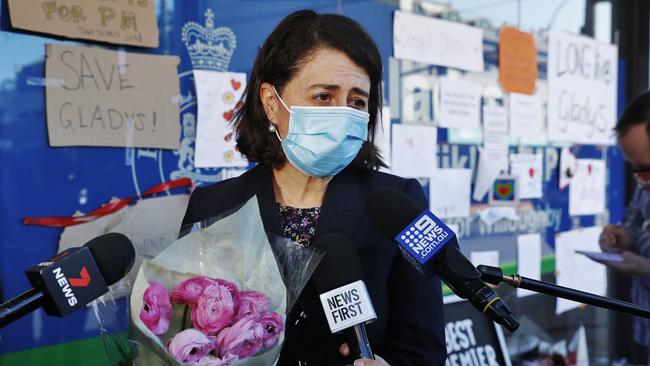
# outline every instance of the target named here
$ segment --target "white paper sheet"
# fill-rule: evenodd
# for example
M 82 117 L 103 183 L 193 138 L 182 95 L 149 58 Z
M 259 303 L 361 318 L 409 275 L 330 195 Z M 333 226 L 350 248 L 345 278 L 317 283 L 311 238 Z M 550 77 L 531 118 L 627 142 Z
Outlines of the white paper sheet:
M 571 181 L 569 189 L 569 214 L 573 216 L 576 215 L 590 215 L 603 213 L 605 209 L 605 161 L 597 159 L 577 159 L 575 174 Z
M 198 116 L 195 155 L 194 159 L 195 167 L 245 167 L 249 164 L 236 149 L 236 138 L 229 122 L 237 103 L 246 87 L 246 74 L 240 73 L 221 72 L 206 70 L 193 70 L 198 106 Z
M 483 46 L 483 29 L 458 23 L 396 10 L 393 22 L 393 41 L 394 57 L 429 64 L 451 67 L 471 71 L 484 71 Z
M 502 169 L 502 162 L 498 160 L 492 159 L 490 155 L 486 154 L 482 148 L 480 152 L 476 176 L 472 199 L 476 201 L 481 201 L 489 191 L 496 178 L 499 176 Z
M 575 174 L 576 170 L 576 157 L 571 151 L 568 147 L 563 147 L 560 154 L 559 179 L 559 189 L 562 190 L 569 186 L 572 179 Z
M 437 216 L 441 218 L 466 217 L 470 214 L 471 169 L 437 169 L 433 175 L 429 177 L 429 194 L 430 210 Z
M 433 127 L 416 125 L 394 124 L 392 127 L 392 173 L 404 177 L 428 177 L 434 174 L 437 169 L 437 128 Z
M 480 128 L 481 84 L 466 80 L 458 80 L 446 78 L 440 79 L 440 105 L 439 126 L 449 128 Z
M 390 172 L 391 162 L 391 112 L 389 106 L 383 106 L 381 120 L 378 121 L 375 132 L 375 143 L 380 152 L 382 158 L 384 162 L 390 168 L 383 168 L 380 170 Z
M 561 233 L 556 236 L 555 245 L 556 280 L 558 285 L 580 290 L 598 295 L 604 296 L 606 291 L 606 266 L 599 263 L 595 262 L 583 255 L 575 252 L 576 250 L 593 251 L 600 251 L 598 241 L 602 228 L 600 227 L 590 227 L 581 229 L 573 230 Z M 564 299 L 557 298 L 556 313 L 559 314 L 578 307 L 579 303 Z
M 520 235 L 517 238 L 517 273 L 522 276 L 537 280 L 541 280 L 541 261 L 542 239 L 539 233 Z M 531 295 L 536 293 L 529 290 L 517 288 L 517 297 L 522 297 Z
M 588 144 L 615 144 L 613 130 L 617 115 L 617 86 L 618 50 L 616 46 L 599 42 L 587 37 L 554 31 L 550 31 L 548 37 L 548 79 L 547 96 L 548 135 L 549 140 Z
M 474 251 L 470 253 L 470 260 L 475 267 L 479 265 L 485 265 L 489 266 L 498 267 L 499 263 L 499 251 L 495 250 L 488 251 Z
M 515 93 L 509 93 L 509 110 L 510 136 L 516 138 L 537 138 L 544 133 L 542 102 L 539 95 L 530 95 Z
M 541 198 L 543 193 L 542 178 L 542 154 L 510 154 L 510 166 L 511 174 L 518 177 L 519 199 Z
M 483 150 L 488 157 L 492 160 L 498 160 L 502 169 L 508 169 L 508 150 L 509 146 L 508 127 L 508 121 L 507 112 L 504 107 L 488 106 L 483 106 L 483 129 L 484 133 Z

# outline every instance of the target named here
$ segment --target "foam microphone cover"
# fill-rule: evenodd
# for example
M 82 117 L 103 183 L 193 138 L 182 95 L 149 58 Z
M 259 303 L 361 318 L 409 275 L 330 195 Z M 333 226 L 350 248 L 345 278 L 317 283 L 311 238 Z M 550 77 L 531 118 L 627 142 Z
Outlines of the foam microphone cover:
M 312 277 L 315 288 L 319 294 L 323 293 L 359 280 L 363 280 L 363 275 L 359 258 L 355 248 L 348 238 L 340 234 L 326 234 L 316 239 L 311 245 L 326 252 L 318 265 Z
M 425 208 L 421 208 L 411 197 L 397 190 L 382 187 L 375 190 L 368 197 L 366 204 L 366 211 L 371 221 L 383 235 L 389 238 L 394 238 L 412 222 L 416 217 L 420 215 Z
M 83 246 L 89 249 L 107 285 L 109 286 L 115 283 L 124 277 L 130 270 L 134 262 L 135 256 L 135 252 L 132 242 L 124 235 L 120 233 L 107 233 L 90 240 Z

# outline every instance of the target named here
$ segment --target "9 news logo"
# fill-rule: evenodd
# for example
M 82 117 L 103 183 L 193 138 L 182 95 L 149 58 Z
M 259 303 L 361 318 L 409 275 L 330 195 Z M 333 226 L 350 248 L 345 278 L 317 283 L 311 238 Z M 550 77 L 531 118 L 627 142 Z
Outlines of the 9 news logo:
M 426 210 L 395 238 L 399 244 L 413 254 L 419 262 L 423 263 L 428 257 L 436 253 L 451 237 L 449 228 L 432 214 L 430 211 Z

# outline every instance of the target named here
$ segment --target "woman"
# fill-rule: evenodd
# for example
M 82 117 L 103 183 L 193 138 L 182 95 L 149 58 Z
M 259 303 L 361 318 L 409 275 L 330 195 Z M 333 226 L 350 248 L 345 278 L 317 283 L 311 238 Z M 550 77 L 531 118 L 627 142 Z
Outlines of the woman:
M 307 10 L 296 12 L 285 18 L 265 41 L 256 59 L 242 104 L 234 118 L 239 150 L 251 161 L 258 162 L 257 166 L 239 177 L 196 189 L 192 195 L 183 223 L 189 223 L 219 215 L 256 195 L 266 230 L 307 245 L 318 235 L 337 232 L 346 235 L 357 247 L 369 293 L 378 319 L 367 326 L 372 349 L 379 356 L 377 360 L 355 361 L 354 365 L 444 365 L 446 354 L 442 315 L 441 289 L 439 280 L 425 280 L 403 259 L 395 244 L 383 237 L 369 221 L 364 211 L 366 196 L 378 187 L 385 186 L 403 191 L 424 207 L 428 205 L 419 183 L 376 171 L 383 163 L 374 144 L 374 135 L 381 104 L 381 57 L 374 42 L 358 23 L 341 15 L 319 14 Z M 309 283 L 287 318 L 286 339 L 278 365 L 336 365 L 351 364 L 346 336 L 331 334 L 317 295 Z

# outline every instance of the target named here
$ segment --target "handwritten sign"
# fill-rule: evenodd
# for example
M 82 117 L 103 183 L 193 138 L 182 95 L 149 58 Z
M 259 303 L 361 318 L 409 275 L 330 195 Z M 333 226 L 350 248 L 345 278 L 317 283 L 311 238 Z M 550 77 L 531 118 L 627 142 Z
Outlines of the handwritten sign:
M 527 94 L 534 94 L 537 77 L 537 51 L 534 38 L 531 33 L 520 31 L 512 27 L 503 27 L 499 36 L 499 81 L 505 91 Z
M 480 114 L 481 96 L 482 88 L 480 84 L 467 80 L 459 80 L 447 78 L 440 79 L 440 107 L 439 126 L 449 128 L 480 128 Z
M 52 34 L 77 39 L 88 39 L 112 43 L 156 48 L 159 44 L 154 0 L 86 0 L 82 1 L 74 0 L 8 0 L 11 22 L 13 27 L 27 30 Z
M 409 60 L 428 64 L 446 66 L 471 71 L 483 71 L 484 67 L 482 38 L 483 34 L 482 29 L 466 25 L 400 11 L 396 11 L 394 15 L 393 30 L 393 42 L 394 54 L 396 58 Z
M 46 60 L 46 102 L 48 133 L 51 146 L 99 146 L 142 147 L 178 149 L 180 137 L 179 100 L 179 79 L 177 75 L 177 67 L 180 61 L 177 56 L 160 56 L 110 51 L 94 48 L 48 44 Z
M 547 103 L 548 131 L 548 140 L 587 144 L 601 144 L 610 145 L 614 143 L 614 136 L 612 130 L 616 122 L 618 50 L 616 46 L 603 43 L 581 36 L 552 31 L 549 35 L 548 68 L 548 99 Z

